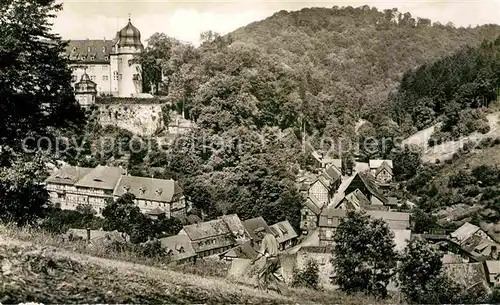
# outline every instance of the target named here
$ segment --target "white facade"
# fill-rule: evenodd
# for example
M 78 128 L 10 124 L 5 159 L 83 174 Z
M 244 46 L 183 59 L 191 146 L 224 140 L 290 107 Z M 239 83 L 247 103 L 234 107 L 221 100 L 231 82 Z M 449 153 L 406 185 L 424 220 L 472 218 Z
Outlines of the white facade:
M 70 41 L 66 50 L 66 55 L 70 61 L 70 67 L 72 71 L 72 85 L 74 86 L 81 78 L 85 71 L 89 76 L 91 81 L 95 82 L 97 85 L 98 96 L 135 97 L 141 95 L 142 91 L 142 70 L 140 65 L 132 62 L 134 55 L 140 53 L 143 49 L 140 33 L 131 23 L 129 19 L 129 23 L 121 30 L 117 34 L 115 40 L 80 40 Z

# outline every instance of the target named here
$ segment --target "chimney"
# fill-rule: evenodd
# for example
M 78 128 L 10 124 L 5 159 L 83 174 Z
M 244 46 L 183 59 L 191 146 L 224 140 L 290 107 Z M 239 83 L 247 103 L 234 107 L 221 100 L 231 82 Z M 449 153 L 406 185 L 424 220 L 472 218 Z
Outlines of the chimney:
M 498 260 L 498 250 L 496 245 L 492 245 L 491 248 L 491 256 L 494 260 Z
M 91 232 L 90 228 L 85 229 L 87 230 L 87 242 L 89 245 L 90 242 Z

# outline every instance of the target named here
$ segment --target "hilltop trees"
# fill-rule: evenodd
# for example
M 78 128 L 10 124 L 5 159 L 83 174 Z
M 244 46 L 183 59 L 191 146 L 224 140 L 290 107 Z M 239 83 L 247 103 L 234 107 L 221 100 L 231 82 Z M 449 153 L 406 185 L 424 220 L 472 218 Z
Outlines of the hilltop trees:
M 339 285 L 341 289 L 349 293 L 361 292 L 379 297 L 387 297 L 387 286 L 395 271 L 397 260 L 397 255 L 394 248 L 393 234 L 389 229 L 388 225 L 381 219 L 371 219 L 368 215 L 353 211 L 349 211 L 346 218 L 341 219 L 339 226 L 334 234 L 334 257 L 332 261 L 336 274 L 334 284 Z

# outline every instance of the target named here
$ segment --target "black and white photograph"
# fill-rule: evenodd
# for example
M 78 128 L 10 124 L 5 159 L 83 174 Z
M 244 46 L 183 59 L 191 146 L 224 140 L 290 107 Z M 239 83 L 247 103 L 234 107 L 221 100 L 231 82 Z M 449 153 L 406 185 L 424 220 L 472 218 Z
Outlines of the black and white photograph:
M 0 304 L 500 304 L 500 0 L 323 0 L 0 0 Z

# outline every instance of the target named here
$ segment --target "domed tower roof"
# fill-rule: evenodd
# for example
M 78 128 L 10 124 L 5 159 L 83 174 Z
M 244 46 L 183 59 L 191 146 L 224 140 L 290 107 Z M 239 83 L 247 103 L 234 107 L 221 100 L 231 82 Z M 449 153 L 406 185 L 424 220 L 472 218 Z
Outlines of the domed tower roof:
M 141 36 L 140 32 L 136 27 L 132 25 L 130 18 L 129 21 L 127 25 L 122 29 L 118 32 L 118 46 L 121 47 L 130 47 L 143 48 L 143 45 L 141 41 Z
M 75 93 L 78 94 L 85 94 L 89 93 L 96 94 L 97 92 L 97 84 L 90 79 L 89 75 L 85 71 L 81 78 L 80 82 L 76 83 L 75 86 Z

